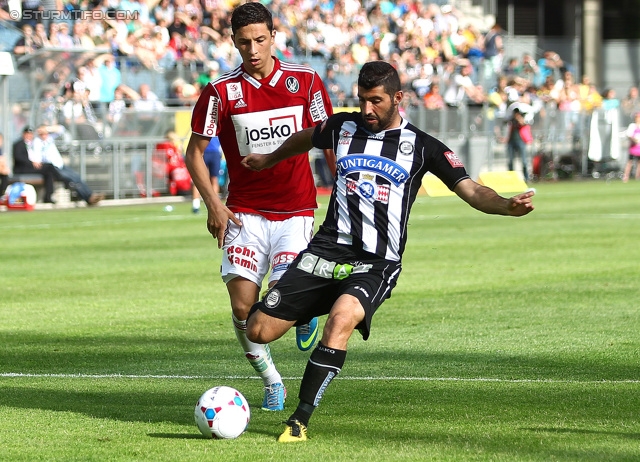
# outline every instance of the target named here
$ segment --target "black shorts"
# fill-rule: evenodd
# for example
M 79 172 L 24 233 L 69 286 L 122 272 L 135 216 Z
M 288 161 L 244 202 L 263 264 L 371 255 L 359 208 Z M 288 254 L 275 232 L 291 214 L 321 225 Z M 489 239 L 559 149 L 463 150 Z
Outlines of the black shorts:
M 382 302 L 389 298 L 401 271 L 401 262 L 382 259 L 372 254 L 357 255 L 347 246 L 334 244 L 329 249 L 327 245 L 314 245 L 315 237 L 307 249 L 299 254 L 273 288 L 268 291 L 262 300 L 254 305 L 251 311 L 259 310 L 273 317 L 291 321 L 297 321 L 296 325 L 306 324 L 314 317 L 328 314 L 336 300 L 345 293 L 354 296 L 359 300 L 365 311 L 365 320 L 357 326 L 364 340 L 368 339 L 373 315 Z

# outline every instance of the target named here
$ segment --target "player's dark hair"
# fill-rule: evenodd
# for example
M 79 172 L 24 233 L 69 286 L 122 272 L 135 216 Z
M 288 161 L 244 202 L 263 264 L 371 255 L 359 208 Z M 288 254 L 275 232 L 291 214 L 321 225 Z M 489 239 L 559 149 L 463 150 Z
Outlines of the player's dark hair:
M 387 62 L 381 61 L 372 61 L 364 64 L 360 71 L 358 79 L 358 86 L 363 88 L 369 90 L 378 86 L 383 86 L 385 93 L 389 95 L 392 99 L 397 92 L 402 90 L 399 76 L 395 68 Z
M 232 11 L 231 20 L 232 33 L 234 34 L 241 28 L 253 24 L 265 24 L 271 33 L 273 30 L 273 21 L 271 12 L 262 4 L 258 2 L 249 2 L 238 6 Z

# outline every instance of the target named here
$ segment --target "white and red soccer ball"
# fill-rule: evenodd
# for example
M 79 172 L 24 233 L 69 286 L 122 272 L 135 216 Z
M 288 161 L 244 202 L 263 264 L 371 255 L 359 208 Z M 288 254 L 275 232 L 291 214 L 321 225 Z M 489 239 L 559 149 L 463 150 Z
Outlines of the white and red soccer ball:
M 202 434 L 208 438 L 225 439 L 231 439 L 236 438 L 242 434 L 248 426 L 250 419 L 250 408 L 244 396 L 236 389 L 226 386 L 219 386 L 207 390 L 199 399 L 195 407 L 195 420 L 198 427 Z

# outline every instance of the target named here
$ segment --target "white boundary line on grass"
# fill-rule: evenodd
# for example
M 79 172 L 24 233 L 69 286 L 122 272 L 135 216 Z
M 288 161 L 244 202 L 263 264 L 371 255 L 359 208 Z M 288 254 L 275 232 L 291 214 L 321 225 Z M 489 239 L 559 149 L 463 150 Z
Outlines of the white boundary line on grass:
M 90 220 L 74 222 L 54 223 L 15 224 L 9 222 L 0 224 L 0 230 L 28 230 L 39 229 L 91 227 L 108 225 L 113 224 L 123 224 L 162 221 L 169 221 L 188 220 L 193 218 L 193 213 L 174 213 L 168 214 L 159 212 L 158 215 L 154 215 L 139 217 L 131 217 L 119 219 Z M 577 214 L 568 213 L 563 216 L 568 217 L 599 217 L 613 219 L 640 219 L 640 214 L 624 213 L 613 214 L 609 213 Z M 432 215 L 416 214 L 411 216 L 411 220 L 431 220 L 459 218 L 459 215 Z M 468 219 L 485 219 L 487 218 L 483 215 L 465 217 Z M 544 214 L 540 212 L 535 215 L 540 217 L 544 216 L 548 217 L 556 215 L 550 213 Z
M 365 377 L 340 376 L 336 379 L 355 381 L 392 380 L 401 381 L 455 382 L 485 382 L 510 383 L 588 384 L 640 384 L 640 380 L 629 379 L 625 380 L 584 380 L 528 379 L 473 378 L 439 377 L 401 377 L 387 376 L 375 377 L 371 376 Z M 259 379 L 259 377 L 251 376 L 234 376 L 160 375 L 111 374 L 45 374 L 23 373 L 0 373 L 0 378 L 57 378 L 104 379 L 157 379 L 190 380 L 222 380 Z M 301 380 L 303 377 L 282 377 L 286 380 Z
M 133 224 L 146 222 L 167 221 L 173 221 L 190 219 L 193 215 L 190 211 L 190 214 L 158 215 L 143 217 L 134 217 L 119 219 L 91 220 L 72 222 L 56 223 L 52 224 L 48 223 L 28 224 L 6 224 L 0 225 L 0 230 L 21 230 L 48 229 L 57 228 L 57 229 L 104 226 L 104 225 L 125 224 Z

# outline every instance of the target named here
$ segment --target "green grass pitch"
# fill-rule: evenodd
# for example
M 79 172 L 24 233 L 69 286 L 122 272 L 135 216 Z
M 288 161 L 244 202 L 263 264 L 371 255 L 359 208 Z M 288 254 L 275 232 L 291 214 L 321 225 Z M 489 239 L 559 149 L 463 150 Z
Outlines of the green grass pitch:
M 370 341 L 353 334 L 345 367 L 327 391 L 310 424 L 308 443 L 289 445 L 277 444 L 283 421 L 295 407 L 300 380 L 309 354 L 297 350 L 293 331 L 271 345 L 273 354 L 290 393 L 285 413 L 261 412 L 262 387 L 240 350 L 233 333 L 226 290 L 219 276 L 220 252 L 206 230 L 206 215 L 193 216 L 188 201 L 165 213 L 163 204 L 0 213 L 0 460 L 15 461 L 345 461 L 640 461 L 640 183 L 601 180 L 536 184 L 535 212 L 522 218 L 488 216 L 474 210 L 455 197 L 431 198 L 420 195 L 413 210 L 403 272 L 392 296 L 375 315 Z M 248 431 L 236 440 L 222 441 L 202 439 L 192 417 L 195 401 L 207 388 L 222 384 L 240 389 L 253 409 Z

